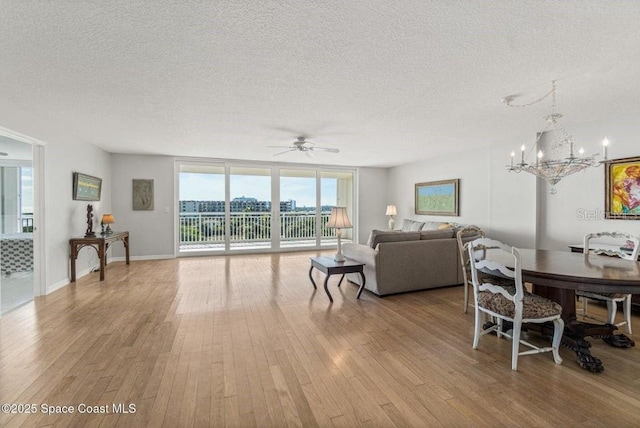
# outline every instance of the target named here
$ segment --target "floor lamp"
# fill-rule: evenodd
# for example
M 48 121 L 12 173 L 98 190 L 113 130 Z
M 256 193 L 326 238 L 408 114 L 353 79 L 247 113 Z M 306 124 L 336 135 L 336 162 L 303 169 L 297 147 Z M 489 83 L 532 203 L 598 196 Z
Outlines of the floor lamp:
M 344 262 L 345 260 L 341 250 L 341 241 L 342 229 L 347 228 L 351 228 L 353 227 L 348 217 L 346 207 L 333 207 L 331 213 L 330 217 L 327 223 L 327 228 L 335 228 L 338 241 L 337 244 L 337 252 L 334 258 L 335 262 Z

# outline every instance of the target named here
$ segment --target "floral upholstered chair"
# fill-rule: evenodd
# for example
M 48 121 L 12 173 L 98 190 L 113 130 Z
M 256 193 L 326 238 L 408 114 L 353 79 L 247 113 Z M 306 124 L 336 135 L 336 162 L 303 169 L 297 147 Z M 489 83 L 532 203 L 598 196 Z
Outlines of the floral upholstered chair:
M 488 238 L 479 238 L 469 243 L 468 248 L 475 303 L 475 329 L 472 349 L 477 349 L 480 336 L 495 331 L 498 337 L 506 336 L 512 339 L 512 370 L 517 370 L 518 356 L 546 352 L 552 352 L 555 363 L 560 364 L 562 360 L 559 354 L 559 347 L 564 328 L 564 323 L 561 317 L 562 307 L 557 303 L 540 296 L 525 292 L 522 280 L 521 257 L 518 249 Z M 554 322 L 554 333 L 551 347 L 538 347 L 520 338 L 523 323 L 545 323 Z M 498 322 L 482 330 L 481 312 L 497 318 Z M 495 284 L 492 278 L 507 279 L 513 281 L 513 287 L 506 287 Z M 503 332 L 502 321 L 510 321 L 513 325 L 511 334 Z M 531 349 L 520 352 L 521 344 Z
M 636 261 L 640 252 L 640 238 L 629 234 L 617 232 L 600 232 L 598 233 L 590 233 L 584 236 L 584 253 L 592 253 L 618 257 L 628 260 Z M 628 333 L 632 334 L 631 321 L 631 304 L 632 294 L 626 294 L 599 292 L 576 291 L 576 296 L 582 297 L 582 315 L 589 318 L 598 319 L 587 315 L 588 300 L 592 299 L 606 302 L 607 306 L 607 322 L 619 327 L 626 324 Z M 623 239 L 626 241 L 625 245 L 614 245 L 591 240 L 595 238 Z M 618 301 L 623 303 L 623 310 L 624 320 L 619 323 L 615 322 Z

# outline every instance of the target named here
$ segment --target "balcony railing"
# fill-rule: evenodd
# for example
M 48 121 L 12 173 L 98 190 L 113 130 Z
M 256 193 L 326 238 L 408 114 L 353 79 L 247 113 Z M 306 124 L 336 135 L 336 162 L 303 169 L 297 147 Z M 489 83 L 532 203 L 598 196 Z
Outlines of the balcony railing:
M 21 225 L 21 229 L 23 233 L 26 232 L 33 232 L 33 214 L 22 214 L 19 220 Z
M 225 241 L 225 214 L 218 212 L 205 212 L 201 213 L 180 213 L 180 248 L 187 248 L 196 245 L 205 247 L 224 245 Z M 263 243 L 271 241 L 271 220 L 272 214 L 268 212 L 231 212 L 230 217 L 230 243 Z M 315 244 L 316 232 L 316 212 L 282 212 L 280 216 L 280 242 L 306 242 Z M 321 238 L 336 239 L 335 229 L 326 227 L 331 212 L 321 212 Z

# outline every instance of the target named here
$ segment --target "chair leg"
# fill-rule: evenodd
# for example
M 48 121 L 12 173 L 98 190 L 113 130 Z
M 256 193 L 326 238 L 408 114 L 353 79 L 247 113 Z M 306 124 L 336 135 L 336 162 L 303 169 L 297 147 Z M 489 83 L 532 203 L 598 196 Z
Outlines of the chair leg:
M 503 336 L 503 321 L 501 318 L 497 318 L 499 319 L 495 320 L 498 327 L 496 333 L 497 337 L 500 338 Z
M 631 321 L 631 305 L 632 295 L 627 295 L 627 296 L 623 302 L 623 309 L 624 319 L 626 320 L 627 326 L 627 330 L 628 334 L 632 334 Z
M 607 314 L 608 312 L 607 318 L 607 322 L 610 324 L 614 324 L 615 326 L 615 320 L 617 309 L 617 304 L 615 301 L 607 300 Z
M 481 325 L 481 315 L 480 311 L 476 306 L 475 311 L 475 323 L 474 336 L 472 349 L 477 349 L 479 340 Z
M 582 296 L 581 298 L 582 302 L 582 315 L 585 316 L 587 315 L 587 307 L 589 299 L 586 297 Z
M 554 360 L 556 364 L 562 364 L 562 359 L 559 354 L 559 349 L 564 329 L 564 322 L 561 318 L 554 320 L 554 334 L 552 342 L 552 348 L 553 348 L 552 352 Z
M 520 338 L 521 328 L 521 322 L 513 322 L 512 339 L 512 370 L 517 370 L 517 365 L 519 353 Z
M 465 281 L 464 288 L 464 313 L 467 313 L 468 311 L 469 297 L 469 284 L 466 282 Z

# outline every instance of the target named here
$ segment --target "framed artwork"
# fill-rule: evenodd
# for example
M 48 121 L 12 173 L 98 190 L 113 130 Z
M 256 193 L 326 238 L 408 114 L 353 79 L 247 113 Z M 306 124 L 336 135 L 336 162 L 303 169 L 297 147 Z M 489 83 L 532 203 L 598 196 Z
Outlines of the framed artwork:
M 133 210 L 154 210 L 154 179 L 132 179 L 132 190 L 133 200 L 132 202 Z
M 605 163 L 605 218 L 610 219 L 617 219 L 640 220 L 640 157 L 632 157 L 619 159 L 609 161 Z
M 415 183 L 415 214 L 430 215 L 459 216 L 459 179 L 452 179 L 439 181 L 419 183 Z
M 77 172 L 73 172 L 73 200 L 88 201 L 100 201 L 101 195 L 101 187 L 102 179 L 100 178 Z

